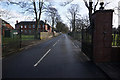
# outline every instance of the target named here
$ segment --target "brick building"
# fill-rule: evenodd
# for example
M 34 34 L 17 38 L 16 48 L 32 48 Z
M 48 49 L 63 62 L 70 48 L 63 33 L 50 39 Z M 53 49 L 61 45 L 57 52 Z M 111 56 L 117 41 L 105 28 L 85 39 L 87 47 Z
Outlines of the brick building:
M 16 21 L 15 28 L 15 29 L 19 31 L 19 30 L 21 26 L 21 30 L 22 34 L 25 34 L 30 35 L 34 34 L 35 28 L 35 21 L 22 21 L 18 23 L 18 21 Z M 43 21 L 41 21 L 39 22 L 38 31 L 41 32 L 51 32 L 51 28 L 49 24 L 47 24 Z
M 8 37 L 9 36 L 10 38 L 10 31 L 14 29 L 9 23 L 4 20 L 1 19 L 2 25 L 1 23 L 2 27 L 2 36 Z

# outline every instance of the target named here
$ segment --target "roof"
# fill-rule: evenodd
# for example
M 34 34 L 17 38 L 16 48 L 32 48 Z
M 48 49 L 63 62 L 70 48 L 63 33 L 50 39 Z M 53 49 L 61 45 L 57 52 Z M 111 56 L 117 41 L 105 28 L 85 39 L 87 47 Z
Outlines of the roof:
M 35 24 L 35 21 L 22 21 L 18 23 L 15 25 L 24 24 Z M 41 19 L 40 24 L 45 24 Z
M 1 18 L 2 22 L 2 26 L 6 27 L 10 29 L 14 29 L 8 22 L 2 19 Z M 6 25 L 3 25 L 4 24 Z

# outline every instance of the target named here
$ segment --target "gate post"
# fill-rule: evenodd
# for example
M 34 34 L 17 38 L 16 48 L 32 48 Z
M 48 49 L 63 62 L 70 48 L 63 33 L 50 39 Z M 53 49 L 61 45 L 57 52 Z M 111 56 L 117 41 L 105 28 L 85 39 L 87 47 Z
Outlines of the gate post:
M 94 21 L 93 24 L 94 22 L 93 28 L 94 26 L 93 39 L 93 61 L 96 62 L 107 62 L 111 61 L 111 57 L 112 43 L 112 22 L 113 14 L 113 10 L 99 10 L 95 12 L 92 16 L 92 20 Z

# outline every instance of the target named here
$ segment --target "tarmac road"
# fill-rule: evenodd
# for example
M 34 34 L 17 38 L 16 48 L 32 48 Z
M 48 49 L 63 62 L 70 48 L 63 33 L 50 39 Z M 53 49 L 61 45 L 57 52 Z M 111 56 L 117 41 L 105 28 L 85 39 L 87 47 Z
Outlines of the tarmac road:
M 72 41 L 66 34 L 63 34 L 50 40 L 37 45 L 30 48 L 21 52 L 5 58 L 2 61 L 3 67 L 2 67 L 3 72 L 2 77 L 3 75 L 3 79 L 6 78 L 81 78 L 85 79 L 90 78 L 95 79 L 99 78 L 102 79 L 106 79 L 107 77 L 103 72 L 98 69 L 94 63 L 90 61 L 90 60 L 86 55 L 81 52 L 81 50 L 78 45 L 73 42 Z

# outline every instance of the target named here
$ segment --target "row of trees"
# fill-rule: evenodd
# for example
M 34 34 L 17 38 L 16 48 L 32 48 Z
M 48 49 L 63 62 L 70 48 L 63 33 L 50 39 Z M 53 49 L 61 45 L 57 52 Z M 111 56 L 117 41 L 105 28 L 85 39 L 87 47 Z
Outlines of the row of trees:
M 92 13 L 94 13 L 97 9 L 97 7 L 100 2 L 100 0 L 93 0 L 95 1 L 91 0 L 87 1 L 88 0 L 83 0 L 87 9 L 88 9 L 88 16 L 81 17 L 80 13 L 79 15 L 80 11 L 79 13 L 80 9 L 78 4 L 73 4 L 69 7 L 71 8 L 68 8 L 68 11 L 69 15 L 67 15 L 67 17 L 71 25 L 72 32 L 74 32 L 78 31 L 83 28 L 85 28 L 91 25 L 92 21 L 91 19 Z M 61 6 L 65 6 L 71 3 L 73 0 L 69 0 L 71 1 L 68 1 L 62 4 L 64 5 Z M 107 7 L 105 6 L 107 5 L 111 2 L 108 1 L 106 2 L 105 3 L 103 7 Z
M 69 27 L 68 29 L 67 25 L 60 21 L 61 22 L 57 22 L 56 27 L 57 32 L 67 33 L 69 31 Z

